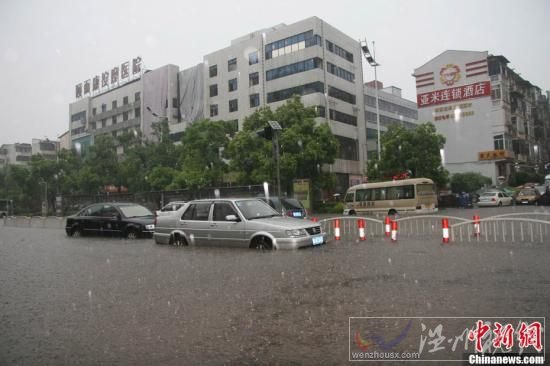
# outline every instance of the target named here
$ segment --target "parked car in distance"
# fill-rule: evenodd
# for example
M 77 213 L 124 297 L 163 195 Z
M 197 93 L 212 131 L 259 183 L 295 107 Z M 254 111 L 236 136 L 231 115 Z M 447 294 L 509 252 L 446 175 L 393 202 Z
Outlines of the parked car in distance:
M 269 199 L 265 197 L 260 197 L 260 199 L 267 203 L 274 209 L 278 212 L 285 216 L 303 219 L 307 217 L 307 213 L 305 209 L 299 200 L 292 198 L 281 197 L 281 198 L 275 196 L 273 197 L 269 197 Z
M 175 212 L 176 211 L 186 203 L 186 201 L 174 201 L 169 203 L 164 206 L 159 210 L 156 211 L 156 215 L 159 216 L 165 215 L 169 215 Z
M 76 214 L 68 217 L 66 221 L 66 226 L 65 230 L 68 236 L 77 237 L 83 235 L 97 235 L 120 236 L 132 239 L 140 237 L 151 237 L 154 231 L 154 215 L 150 210 L 143 206 L 132 203 L 98 203 L 87 206 Z
M 485 192 L 480 195 L 478 203 L 478 207 L 491 206 L 499 206 L 512 205 L 513 201 L 513 198 L 509 196 L 502 192 Z
M 183 206 L 173 215 L 157 217 L 154 239 L 157 244 L 188 245 L 210 245 L 264 249 L 293 249 L 324 244 L 326 240 L 326 233 L 321 230 L 320 224 L 307 220 L 297 220 L 283 216 L 262 200 L 257 198 L 248 199 L 218 199 L 194 200 Z
M 519 204 L 536 204 L 538 205 L 541 195 L 537 189 L 533 188 L 523 188 L 518 194 L 516 197 L 516 203 Z

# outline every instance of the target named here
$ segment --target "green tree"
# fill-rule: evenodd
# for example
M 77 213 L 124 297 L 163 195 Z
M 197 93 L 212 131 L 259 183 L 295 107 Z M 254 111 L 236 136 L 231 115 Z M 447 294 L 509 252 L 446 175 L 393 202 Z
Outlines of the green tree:
M 184 131 L 182 139 L 180 165 L 181 167 L 169 188 L 198 188 L 215 185 L 213 186 L 221 185 L 227 165 L 221 156 L 221 152 L 226 147 L 228 140 L 226 133 L 226 122 L 220 121 L 212 121 L 207 119 L 194 123 Z
M 256 131 L 263 129 L 270 120 L 278 121 L 283 129 L 279 136 L 281 183 L 282 189 L 291 192 L 293 179 L 300 178 L 307 178 L 311 179 L 315 187 L 322 187 L 322 182 L 329 183 L 335 183 L 330 174 L 321 172 L 322 165 L 334 163 L 338 148 L 338 143 L 326 123 L 317 124 L 315 121 L 316 113 L 313 107 L 305 108 L 298 97 L 293 97 L 274 112 L 267 108 L 261 108 L 253 114 L 245 119 L 242 130 L 231 140 L 228 150 L 228 155 L 231 159 L 230 170 L 237 174 L 239 182 L 243 184 L 258 184 L 264 181 L 274 181 L 275 173 L 272 151 L 272 142 L 257 136 Z
M 457 173 L 452 175 L 450 180 L 451 190 L 456 193 L 465 192 L 469 193 L 474 192 L 481 188 L 485 185 L 489 185 L 492 181 L 491 178 L 484 176 L 479 173 L 473 172 L 467 172 L 465 173 Z
M 439 186 L 443 186 L 447 184 L 448 180 L 448 172 L 442 165 L 440 151 L 444 146 L 445 142 L 445 137 L 437 133 L 434 125 L 428 122 L 420 125 L 413 129 L 407 129 L 400 125 L 391 125 L 381 139 L 382 146 L 381 153 L 381 161 L 375 160 L 369 161 L 367 167 L 367 171 L 370 181 L 391 179 L 395 175 L 406 171 L 410 171 L 413 177 L 424 177 L 432 179 Z

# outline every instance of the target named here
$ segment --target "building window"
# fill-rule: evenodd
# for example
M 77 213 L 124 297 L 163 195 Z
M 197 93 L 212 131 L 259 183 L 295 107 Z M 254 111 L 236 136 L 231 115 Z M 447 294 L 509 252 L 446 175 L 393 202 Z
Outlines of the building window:
M 258 53 L 259 52 L 255 51 L 248 54 L 249 64 L 249 65 L 253 65 L 258 63 L 259 61 L 258 57 Z
M 95 116 L 96 114 L 96 110 L 95 106 L 92 110 L 92 115 Z
M 238 59 L 234 58 L 228 61 L 228 72 L 235 71 L 237 68 L 237 60 Z
M 123 121 L 127 121 L 128 119 L 128 112 L 123 112 Z
M 128 103 L 128 99 L 129 101 L 128 96 L 124 96 L 126 97 L 123 97 L 123 105 L 127 105 Z
M 259 74 L 258 72 L 254 72 L 254 73 L 249 74 L 249 86 L 259 85 Z
M 354 74 L 348 71 L 329 62 L 327 62 L 327 71 L 332 74 L 337 76 L 337 77 L 341 78 L 350 82 L 354 82 L 355 77 Z
M 252 94 L 249 96 L 250 102 L 250 106 L 251 108 L 259 106 L 260 102 L 260 97 L 258 93 L 254 94 Z
M 116 109 L 117 107 L 117 101 L 116 100 L 112 102 L 112 109 Z
M 351 104 L 356 104 L 356 96 L 350 93 L 341 90 L 331 86 L 329 86 L 328 91 L 328 95 L 335 98 Z
M 101 108 L 103 113 L 104 112 L 105 112 L 107 108 L 106 104 L 102 104 Z
M 177 108 L 179 107 L 178 98 L 172 98 L 172 108 Z
M 290 98 L 294 95 L 304 95 L 316 93 L 324 93 L 324 84 L 321 82 L 315 82 L 290 88 L 280 90 L 273 92 L 267 94 L 267 103 L 271 103 L 283 100 Z
M 236 78 L 228 81 L 228 91 L 231 92 L 237 90 L 237 80 Z
M 357 126 L 357 117 L 352 115 L 347 114 L 333 109 L 330 109 L 330 119 L 336 121 L 347 124 L 355 126 Z
M 339 143 L 339 150 L 337 158 L 346 160 L 359 161 L 358 146 L 358 141 L 354 139 L 349 138 L 337 135 L 334 135 L 337 139 Z
M 135 108 L 134 113 L 135 118 L 140 118 L 141 116 L 141 109 L 139 108 Z
M 494 141 L 494 149 L 497 150 L 504 150 L 505 148 L 504 139 L 503 135 L 496 135 L 493 137 Z
M 234 99 L 229 101 L 229 112 L 234 112 L 238 111 L 238 100 L 236 99 Z
M 268 81 L 280 78 L 294 74 L 303 72 L 317 68 L 322 68 L 322 61 L 319 57 L 310 59 L 280 67 L 266 71 L 266 80 Z
M 211 105 L 210 106 L 210 117 L 213 117 L 218 115 L 218 106 L 217 104 L 213 104 Z
M 501 73 L 500 68 L 500 63 L 497 61 L 493 61 L 488 63 L 488 72 L 490 76 L 494 75 L 498 75 Z
M 326 48 L 331 52 L 343 58 L 352 63 L 354 62 L 354 59 L 353 54 L 347 51 L 331 42 L 327 40 L 326 43 Z
M 135 102 L 139 102 L 140 100 L 140 92 L 136 92 L 134 98 L 135 98 Z
M 266 59 L 276 58 L 283 55 L 292 53 L 303 49 L 309 47 L 316 45 L 321 46 L 321 37 L 313 33 L 313 30 L 311 30 L 300 34 L 270 43 L 265 46 L 265 55 Z
M 210 77 L 214 77 L 217 76 L 217 65 L 213 65 L 209 67 L 209 75 Z
M 209 89 L 210 93 L 210 97 L 214 97 L 218 95 L 218 88 L 217 84 L 212 84 L 214 85 L 210 85 Z
M 106 126 L 106 119 L 103 119 L 101 122 L 101 128 L 105 128 Z
M 112 123 L 113 125 L 117 123 L 117 116 L 112 116 Z
M 500 85 L 495 85 L 497 86 L 493 86 L 491 90 L 491 96 L 492 100 L 500 100 L 501 98 L 501 89 Z

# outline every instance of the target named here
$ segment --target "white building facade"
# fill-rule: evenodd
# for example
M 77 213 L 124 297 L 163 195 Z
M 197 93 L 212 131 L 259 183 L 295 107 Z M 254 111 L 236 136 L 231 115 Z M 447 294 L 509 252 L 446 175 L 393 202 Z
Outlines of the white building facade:
M 363 108 L 363 87 L 362 56 L 359 43 L 317 17 L 313 17 L 288 25 L 281 25 L 251 33 L 233 41 L 229 47 L 204 56 L 205 79 L 204 98 L 204 110 L 207 118 L 218 120 L 232 121 L 241 128 L 244 119 L 260 107 L 268 106 L 274 110 L 294 95 L 299 95 L 304 105 L 317 107 L 319 123 L 328 123 L 333 133 L 340 143 L 340 153 L 334 164 L 327 168 L 337 174 L 340 186 L 347 187 L 352 179 L 363 176 L 367 154 L 366 145 L 366 130 Z
M 518 164 L 530 164 L 534 162 L 536 152 L 540 156 L 543 136 L 535 132 L 537 104 L 545 102 L 540 90 L 521 78 L 507 66 L 508 61 L 503 56 L 491 56 L 486 52 L 448 50 L 413 71 L 416 80 L 419 121 L 431 121 L 436 127 L 438 132 L 445 136 L 446 142 L 442 153 L 445 167 L 452 173 L 477 172 L 492 179 L 494 184 L 508 180 L 513 169 L 517 169 Z

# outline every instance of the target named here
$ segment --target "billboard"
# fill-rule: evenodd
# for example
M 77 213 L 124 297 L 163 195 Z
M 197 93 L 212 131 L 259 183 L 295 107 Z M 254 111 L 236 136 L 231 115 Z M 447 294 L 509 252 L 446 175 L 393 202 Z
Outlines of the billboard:
M 75 96 L 77 100 L 84 96 L 95 95 L 134 80 L 142 76 L 142 58 L 139 56 L 134 58 L 130 61 L 126 61 L 114 67 L 109 71 L 105 71 L 83 82 L 76 84 L 75 89 Z M 132 71 L 130 74 L 130 65 L 132 65 Z

